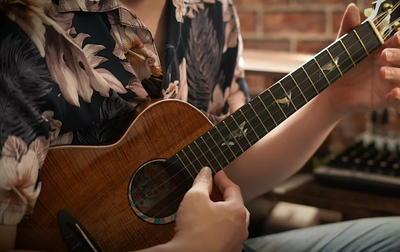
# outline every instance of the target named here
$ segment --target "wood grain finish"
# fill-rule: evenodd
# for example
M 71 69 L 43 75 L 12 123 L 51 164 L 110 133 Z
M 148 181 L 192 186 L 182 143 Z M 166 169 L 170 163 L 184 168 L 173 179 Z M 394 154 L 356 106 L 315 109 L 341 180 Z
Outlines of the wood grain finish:
M 28 220 L 24 220 L 19 226 L 16 247 L 22 249 L 30 249 L 52 251 L 66 251 L 66 247 L 63 241 L 58 227 L 57 214 L 60 209 L 68 209 L 89 232 L 100 246 L 103 251 L 123 251 L 141 249 L 169 241 L 173 235 L 174 224 L 156 225 L 147 223 L 137 217 L 130 207 L 127 197 L 128 185 L 130 178 L 141 165 L 151 160 L 169 157 L 191 142 L 203 133 L 210 129 L 212 125 L 200 111 L 182 102 L 174 100 L 156 102 L 145 109 L 134 121 L 123 138 L 113 145 L 99 147 L 65 146 L 50 149 L 41 173 L 43 183 L 42 192 L 37 202 L 33 216 Z

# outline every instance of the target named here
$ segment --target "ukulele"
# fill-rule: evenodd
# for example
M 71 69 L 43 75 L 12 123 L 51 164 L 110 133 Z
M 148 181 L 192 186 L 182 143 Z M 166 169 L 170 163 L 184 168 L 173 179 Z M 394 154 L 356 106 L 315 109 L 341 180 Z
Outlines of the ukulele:
M 370 17 L 354 30 L 337 40 L 308 61 L 219 123 L 215 126 L 205 117 L 203 113 L 187 103 L 177 100 L 160 100 L 144 107 L 137 114 L 125 134 L 115 143 L 105 146 L 65 146 L 53 147 L 49 151 L 41 172 L 43 182 L 41 194 L 36 204 L 34 213 L 29 220 L 23 220 L 18 227 L 16 248 L 52 251 L 124 251 L 141 249 L 167 242 L 173 237 L 177 210 L 184 195 L 190 188 L 195 177 L 202 167 L 209 166 L 215 173 L 221 170 L 281 123 L 341 77 L 378 48 L 399 29 L 399 9 L 400 1 L 387 1 L 379 0 L 374 3 L 374 10 Z M 218 198 L 217 192 L 214 198 Z

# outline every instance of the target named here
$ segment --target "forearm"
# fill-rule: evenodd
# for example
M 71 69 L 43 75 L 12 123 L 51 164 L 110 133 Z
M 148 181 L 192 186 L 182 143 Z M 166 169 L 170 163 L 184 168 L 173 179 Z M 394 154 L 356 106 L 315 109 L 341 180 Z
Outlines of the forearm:
M 225 170 L 228 176 L 241 187 L 244 199 L 247 201 L 273 188 L 300 169 L 315 152 L 343 115 L 339 115 L 329 101 L 327 94 L 323 93 L 310 102 L 280 125 L 228 166 Z

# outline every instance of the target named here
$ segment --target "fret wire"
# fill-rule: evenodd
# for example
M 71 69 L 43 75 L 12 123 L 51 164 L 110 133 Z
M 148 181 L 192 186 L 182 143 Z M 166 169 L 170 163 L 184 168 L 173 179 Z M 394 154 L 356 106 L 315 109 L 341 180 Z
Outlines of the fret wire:
M 326 49 L 326 50 L 333 62 L 336 66 L 336 67 L 341 75 L 342 77 L 343 75 L 343 74 L 338 63 L 336 62 L 329 50 L 329 48 Z
M 251 103 L 247 103 L 251 106 L 250 107 L 260 122 L 266 132 L 269 133 L 269 131 L 264 124 L 258 114 L 253 107 Z
M 275 120 L 272 116 L 272 115 L 264 103 L 260 97 L 259 95 L 258 98 L 265 109 L 269 115 L 270 117 L 273 121 L 276 126 L 278 126 L 278 125 Z
M 239 111 L 242 115 L 246 121 L 248 125 L 249 125 L 256 136 L 259 141 L 260 139 L 260 138 L 250 122 L 248 120 L 244 113 L 243 113 L 241 109 L 239 109 Z M 255 112 L 256 117 L 258 117 L 258 116 Z
M 209 151 L 217 162 L 221 169 L 223 168 L 223 167 L 219 161 L 218 161 L 217 157 L 216 157 L 211 149 L 205 140 L 204 139 L 202 135 L 200 138 L 204 143 L 208 149 Z
M 328 49 L 327 50 L 328 54 L 342 76 L 343 74 L 339 66 Z M 267 111 L 273 121 L 275 125 L 278 125 L 274 118 L 260 97 L 258 97 L 266 111 Z M 314 60 L 320 70 L 329 84 L 332 85 L 325 73 L 316 59 L 314 57 Z M 304 95 L 297 82 L 290 73 L 290 76 L 299 90 L 304 99 L 308 102 L 308 99 Z M 304 72 L 315 90 L 319 94 L 318 90 L 305 69 L 301 67 Z M 347 48 L 341 40 L 339 41 L 348 55 L 353 64 L 356 65 L 349 52 Z M 277 104 L 280 110 L 283 114 L 286 119 L 287 117 L 280 105 L 277 101 L 272 92 L 268 90 L 273 98 Z M 264 129 L 268 132 L 268 131 L 260 118 L 250 103 L 249 102 L 250 107 L 253 111 L 256 116 L 261 123 Z M 234 121 L 242 133 L 243 136 L 245 136 L 247 142 L 251 145 L 247 137 L 243 133 L 242 129 L 239 126 L 236 120 L 233 118 Z M 253 130 L 255 133 L 254 129 L 242 111 L 240 110 L 245 119 Z M 355 30 L 355 34 L 360 41 L 365 51 L 366 50 L 365 46 L 362 42 L 359 36 Z M 288 95 L 282 84 L 278 82 L 287 97 Z M 219 130 L 217 129 L 218 132 L 227 145 L 229 146 L 226 142 Z M 298 110 L 296 106 L 293 103 L 291 99 L 290 101 L 296 110 Z M 227 128 L 232 135 L 232 133 L 228 126 L 223 122 Z M 243 152 L 243 149 L 239 143 L 240 148 Z M 236 156 L 230 148 L 233 155 Z M 234 138 L 235 142 L 238 143 L 236 139 Z M 256 135 L 258 139 L 260 139 L 257 134 Z M 225 156 L 225 159 L 229 162 Z M 213 139 L 214 143 L 216 141 Z M 220 162 L 216 159 L 218 163 Z
M 262 104 L 264 105 L 265 108 L 265 105 L 264 102 L 261 100 Z M 215 140 L 214 140 L 215 143 Z M 267 110 L 269 112 L 269 111 Z M 210 134 L 210 133 L 209 133 Z M 178 157 L 179 157 L 179 156 Z M 180 159 L 180 158 L 179 158 Z M 192 177 L 193 177 L 193 176 Z
M 279 103 L 273 94 L 270 90 L 269 88 L 268 91 L 271 95 L 278 107 L 286 119 L 287 119 L 287 117 L 285 113 L 281 107 Z
M 217 144 L 215 140 L 212 136 L 209 131 L 207 132 L 210 137 L 219 150 L 222 155 L 225 159 L 228 165 L 230 163 L 229 161 L 223 152 L 220 148 L 218 144 Z M 215 127 L 216 129 L 216 126 Z
M 323 69 L 321 67 L 316 59 L 317 58 L 313 58 L 318 67 L 324 76 L 329 85 L 331 85 L 331 84 Z
M 211 163 L 206 156 L 202 150 L 199 146 L 195 140 L 194 143 L 196 146 L 200 151 L 202 155 L 206 160 L 209 164 L 210 168 L 215 172 L 213 173 L 216 173 L 215 169 L 211 166 Z
M 286 89 L 285 89 L 280 81 L 278 81 L 278 83 L 284 92 L 286 96 L 297 112 L 297 110 L 298 110 L 294 103 L 293 103 L 292 99 L 291 99 L 286 91 Z
M 265 105 L 263 101 L 261 100 L 262 103 L 265 108 Z M 269 113 L 268 109 L 267 110 Z M 210 134 L 210 133 L 209 132 L 209 134 Z M 215 143 L 215 140 L 214 141 Z M 222 153 L 222 152 L 221 151 L 221 153 Z
M 199 173 L 199 171 L 198 171 L 193 163 L 189 158 L 185 152 L 183 148 L 182 150 L 181 150 L 187 159 L 191 164 L 197 173 Z
M 354 66 L 356 66 L 356 64 L 352 57 L 347 48 L 343 42 L 342 40 L 339 40 L 345 50 L 348 55 Z
M 358 39 L 365 51 L 368 56 L 369 54 L 369 53 L 363 42 L 358 34 L 356 30 L 354 30 L 354 34 L 356 35 Z
M 353 60 L 346 47 L 341 40 L 340 43 L 342 43 L 343 47 L 349 56 L 349 59 L 352 61 L 353 65 L 356 65 Z M 267 108 L 266 108 L 265 104 L 260 97 L 258 97 L 260 100 L 262 104 L 269 114 L 271 115 L 271 114 Z M 213 141 L 216 145 L 219 149 L 219 147 L 216 143 L 215 139 L 213 139 L 210 132 L 208 132 L 208 133 Z M 180 157 L 178 155 L 178 157 L 181 161 L 183 163 Z M 259 118 L 256 112 L 255 115 Z M 254 111 L 254 108 L 251 107 L 253 111 Z M 276 121 L 272 118 L 274 117 L 271 117 L 274 121 Z M 266 127 L 262 124 L 264 128 Z M 222 150 L 221 153 L 222 154 L 223 154 Z M 186 165 L 185 168 L 187 169 Z M 219 134 L 221 134 L 220 131 Z M 186 155 L 185 152 L 184 154 Z M 191 176 L 193 177 L 192 174 Z M 317 63 L 318 65 L 318 62 Z M 225 158 L 226 160 L 226 157 Z M 229 161 L 228 162 L 229 164 Z M 190 172 L 189 173 L 190 175 Z
M 236 120 L 233 116 L 232 114 L 231 116 L 232 118 L 235 123 L 240 131 L 241 131 L 242 136 L 245 138 L 251 148 L 252 145 L 250 141 L 249 141 L 246 135 L 243 131 L 239 124 L 238 124 Z
M 215 126 L 215 128 L 217 131 L 217 132 L 225 143 L 227 147 L 236 159 L 236 157 L 237 157 L 230 147 L 229 148 L 229 143 L 227 142 L 226 141 L 222 134 L 221 133 L 217 126 Z
M 191 145 L 187 145 L 187 146 L 189 150 L 194 156 L 195 158 L 202 168 L 206 166 L 202 164 L 195 153 L 194 152 L 190 146 Z
M 274 118 L 259 95 L 258 98 L 265 109 L 268 113 L 277 127 L 277 124 Z M 356 64 L 353 59 L 347 48 L 341 40 L 339 41 L 348 55 L 354 67 Z M 333 56 L 327 48 L 327 52 L 340 73 L 342 76 L 343 74 L 338 63 L 334 60 Z M 260 118 L 251 104 L 249 103 L 250 107 L 253 111 L 257 118 L 261 123 L 262 127 L 268 132 L 268 130 L 262 122 L 261 118 Z M 216 142 L 211 135 L 209 131 L 208 133 L 212 140 L 216 145 L 221 152 L 221 153 L 229 164 L 229 161 L 223 153 Z M 317 60 L 314 58 L 315 62 L 320 69 L 328 83 L 331 84 L 325 73 L 321 68 Z M 355 30 L 354 32 L 367 54 L 369 54 L 364 44 L 361 40 L 357 32 Z M 304 99 L 308 101 L 305 97 L 299 86 L 291 74 L 290 76 L 296 85 Z M 315 90 L 318 92 L 315 86 L 307 72 L 302 66 L 302 68 L 307 77 L 310 81 Z M 283 111 L 281 107 L 274 96 L 270 90 L 268 90 L 284 115 L 287 118 L 286 114 Z M 185 165 L 183 161 L 177 153 L 176 155 L 178 158 L 193 179 L 193 176 Z M 215 158 L 215 159 L 222 168 L 220 163 L 203 138 L 202 140 L 207 146 L 211 153 Z M 255 133 L 253 126 L 249 122 L 241 109 L 240 112 L 253 130 Z M 217 132 L 218 132 L 225 143 L 227 142 L 222 136 L 221 132 L 216 128 Z M 288 95 L 282 84 L 278 82 L 287 96 Z M 245 137 L 248 142 L 250 143 L 247 137 L 243 134 L 243 130 L 239 127 L 242 133 Z M 232 133 L 230 129 L 227 126 L 225 122 L 224 123 L 230 133 Z M 197 143 L 195 143 L 199 149 L 203 154 L 203 151 L 199 147 Z M 185 152 L 182 150 L 187 159 L 190 161 Z M 236 120 L 233 117 L 234 122 L 239 126 Z M 296 110 L 297 110 L 296 106 L 290 101 Z M 231 149 L 230 150 L 235 157 L 237 157 Z M 257 138 L 260 139 L 258 135 L 256 134 Z M 205 158 L 207 161 L 208 159 L 206 156 Z M 199 163 L 201 161 L 197 160 Z M 192 163 L 190 164 L 194 167 Z M 241 146 L 239 145 L 242 150 Z
M 309 80 L 311 84 L 315 90 L 318 95 L 319 93 L 319 92 L 311 78 L 304 67 L 303 66 L 301 67 L 303 71 Z
M 289 76 L 290 76 L 292 80 L 295 84 L 300 93 L 303 97 L 306 102 L 308 102 L 308 99 L 307 99 L 302 91 L 294 78 L 290 73 Z M 310 80 L 310 82 L 312 83 L 313 87 L 314 85 L 311 79 Z M 303 68 L 305 73 L 307 74 L 304 68 L 302 67 Z
M 366 48 L 369 53 L 373 52 L 376 49 L 383 44 L 384 44 L 384 42 L 379 34 L 375 33 L 377 32 L 376 28 L 373 24 L 372 22 L 368 22 L 368 25 L 364 25 L 366 29 L 363 28 L 359 28 L 355 29 L 361 38 L 363 38 L 363 41 Z
M 178 154 L 178 152 L 176 155 L 184 167 L 188 172 L 193 179 L 195 179 L 193 175 L 192 173 L 191 175 L 191 173 L 184 163 L 183 161 Z
M 231 136 L 232 136 L 234 140 L 241 150 L 243 154 L 244 151 L 242 147 L 239 143 L 234 135 L 230 129 L 225 122 L 226 121 L 222 121 L 222 122 L 225 126 L 229 132 Z M 229 145 L 229 142 L 228 143 Z M 236 158 L 236 155 L 235 156 Z

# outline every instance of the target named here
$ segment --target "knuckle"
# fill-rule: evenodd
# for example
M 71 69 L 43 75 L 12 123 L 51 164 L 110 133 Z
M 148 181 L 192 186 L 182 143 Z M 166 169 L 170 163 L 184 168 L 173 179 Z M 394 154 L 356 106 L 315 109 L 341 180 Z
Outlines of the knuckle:
M 246 223 L 247 219 L 247 209 L 243 206 L 240 207 L 238 206 L 234 208 L 233 207 L 232 212 L 233 210 L 232 215 L 234 219 L 241 222 L 242 223 Z
M 233 184 L 232 186 L 235 190 L 240 192 L 240 188 L 237 184 Z
M 241 195 L 241 190 L 239 186 L 235 184 L 231 185 L 231 190 L 235 193 L 233 194 L 240 195 L 241 197 L 242 193 Z

